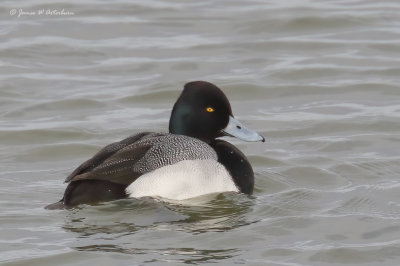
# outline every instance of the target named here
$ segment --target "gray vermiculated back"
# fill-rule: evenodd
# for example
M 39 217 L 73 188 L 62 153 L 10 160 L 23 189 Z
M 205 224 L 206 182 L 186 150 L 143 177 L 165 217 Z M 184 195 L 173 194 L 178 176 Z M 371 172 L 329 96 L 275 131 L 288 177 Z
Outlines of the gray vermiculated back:
M 138 142 L 137 144 L 141 143 L 145 146 L 152 142 L 152 146 L 146 154 L 135 164 L 133 168 L 135 172 L 145 173 L 167 165 L 173 164 L 183 160 L 193 160 L 208 159 L 217 160 L 217 153 L 207 144 L 197 139 L 181 135 L 166 134 L 168 135 L 147 138 Z
M 183 160 L 193 160 L 208 159 L 217 160 L 218 157 L 215 151 L 207 144 L 197 139 L 181 135 L 176 135 L 164 133 L 146 133 L 135 141 L 135 138 L 130 137 L 118 143 L 110 144 L 112 154 L 105 160 L 101 159 L 95 167 L 82 174 L 74 176 L 71 181 L 90 179 L 106 180 L 112 182 L 128 185 L 141 175 L 154 170 L 160 167 L 173 164 Z M 107 146 L 91 159 L 88 160 L 84 165 L 88 164 L 97 157 L 103 157 L 102 153 L 108 154 Z M 126 140 L 130 144 L 115 152 L 114 148 L 118 146 Z

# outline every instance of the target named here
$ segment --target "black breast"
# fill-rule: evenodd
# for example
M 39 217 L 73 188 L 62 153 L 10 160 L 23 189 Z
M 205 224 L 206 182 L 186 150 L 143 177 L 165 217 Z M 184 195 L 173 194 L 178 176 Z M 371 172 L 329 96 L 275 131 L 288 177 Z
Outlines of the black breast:
M 233 145 L 225 141 L 221 140 L 217 140 L 210 144 L 216 152 L 218 156 L 218 161 L 225 166 L 231 175 L 235 183 L 238 187 L 242 193 L 248 194 L 252 194 L 254 187 L 254 175 L 253 170 L 249 162 L 244 154 L 238 149 Z

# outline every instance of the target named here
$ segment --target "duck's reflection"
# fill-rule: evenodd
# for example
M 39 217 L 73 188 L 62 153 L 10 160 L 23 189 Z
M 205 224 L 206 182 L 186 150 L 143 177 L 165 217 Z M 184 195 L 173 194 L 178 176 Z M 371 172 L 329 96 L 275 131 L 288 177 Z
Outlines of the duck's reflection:
M 228 231 L 257 221 L 250 220 L 248 213 L 252 210 L 254 199 L 246 195 L 234 193 L 225 193 L 217 195 L 210 195 L 182 202 L 167 202 L 159 199 L 147 198 L 123 200 L 105 203 L 94 206 L 83 206 L 68 211 L 64 229 L 79 235 L 72 248 L 83 251 L 117 252 L 123 254 L 142 254 L 146 259 L 152 253 L 157 261 L 165 259 L 189 263 L 226 259 L 234 256 L 239 251 L 234 248 L 223 249 L 199 248 L 194 247 L 207 247 L 208 243 L 204 243 L 205 239 L 189 244 L 185 243 L 188 239 L 193 241 L 193 236 L 204 233 Z
M 189 264 L 195 264 L 208 262 L 210 263 L 232 258 L 238 254 L 239 250 L 237 249 L 205 249 L 183 248 L 148 249 L 132 248 L 124 248 L 118 245 L 91 245 L 89 246 L 77 247 L 76 249 L 80 251 L 91 251 L 112 252 L 116 252 L 122 254 L 136 255 L 136 257 L 141 257 L 141 259 L 144 263 L 159 262 L 171 262 Z
M 85 237 L 95 234 L 131 234 L 139 230 L 147 229 L 164 230 L 166 226 L 171 230 L 183 231 L 190 233 L 197 233 L 213 231 L 224 231 L 229 230 L 254 222 L 247 220 L 245 214 L 251 211 L 254 203 L 253 198 L 246 195 L 234 193 L 225 193 L 216 195 L 209 195 L 185 201 L 174 202 L 151 198 L 131 199 L 115 201 L 92 206 L 86 205 L 70 210 L 66 218 L 64 229 L 80 234 L 80 236 Z

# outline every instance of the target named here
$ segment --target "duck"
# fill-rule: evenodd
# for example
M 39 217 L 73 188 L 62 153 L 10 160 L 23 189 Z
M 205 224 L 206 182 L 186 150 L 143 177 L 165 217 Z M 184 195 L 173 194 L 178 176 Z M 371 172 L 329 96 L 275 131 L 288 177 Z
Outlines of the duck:
M 154 197 L 175 200 L 183 200 L 193 198 L 207 194 L 232 191 L 251 195 L 254 188 L 254 174 L 251 164 L 244 154 L 236 147 L 227 141 L 219 138 L 227 136 L 234 137 L 244 141 L 254 142 L 258 141 L 265 142 L 265 137 L 243 125 L 239 120 L 234 117 L 229 100 L 221 89 L 212 83 L 204 81 L 193 81 L 185 84 L 181 93 L 174 105 L 170 116 L 168 133 L 148 132 L 141 132 L 117 142 L 112 143 L 104 147 L 91 158 L 84 162 L 71 173 L 66 179 L 67 186 L 61 200 L 45 207 L 47 209 L 66 209 L 75 207 L 82 204 L 92 204 L 128 198 Z

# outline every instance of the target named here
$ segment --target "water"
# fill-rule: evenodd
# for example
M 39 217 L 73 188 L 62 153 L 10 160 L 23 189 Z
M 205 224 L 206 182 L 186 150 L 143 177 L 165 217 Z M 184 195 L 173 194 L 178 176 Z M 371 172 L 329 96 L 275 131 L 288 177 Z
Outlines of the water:
M 7 265 L 174 265 L 186 264 L 255 265 L 400 265 L 400 148 L 400 58 L 400 3 L 396 1 L 202 1 L 198 2 L 174 1 L 57 1 L 3 1 L 0 10 L 0 211 L 0 263 Z M 69 210 L 49 211 L 42 207 L 59 199 L 65 189 L 64 178 L 77 166 L 105 145 L 143 130 L 165 131 L 171 108 L 184 83 L 193 80 L 207 80 L 220 86 L 229 97 L 235 114 L 243 123 L 260 132 L 267 138 L 267 143 L 246 143 L 230 140 L 246 154 L 254 167 L 256 178 L 255 194 L 251 197 L 229 193 L 198 199 L 185 205 L 148 199 L 119 201 Z M 46 14 L 48 9 L 70 14 Z

